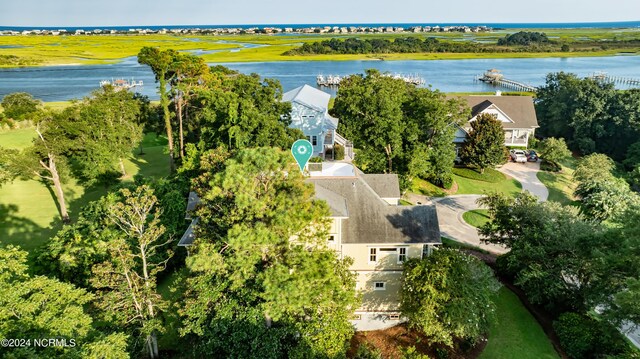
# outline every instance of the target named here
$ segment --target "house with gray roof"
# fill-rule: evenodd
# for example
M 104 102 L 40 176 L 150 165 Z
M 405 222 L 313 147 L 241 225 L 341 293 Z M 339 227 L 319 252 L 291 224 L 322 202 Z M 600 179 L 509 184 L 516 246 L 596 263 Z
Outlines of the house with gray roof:
M 471 95 L 458 97 L 466 101 L 471 110 L 471 116 L 466 124 L 458 128 L 453 141 L 458 149 L 466 138 L 471 129 L 471 123 L 481 114 L 487 113 L 495 116 L 502 124 L 504 130 L 505 140 L 505 146 L 510 147 L 526 147 L 530 138 L 534 136 L 538 124 L 532 96 L 503 96 L 499 95 L 487 96 L 481 96 Z
M 324 158 L 326 151 L 333 148 L 336 143 L 345 147 L 345 154 L 352 158 L 353 156 L 351 143 L 335 132 L 338 126 L 338 119 L 329 115 L 328 110 L 331 95 L 325 92 L 305 84 L 283 94 L 282 101 L 291 102 L 292 108 L 290 115 L 291 119 L 290 127 L 300 129 L 313 145 L 314 156 L 320 156 Z
M 351 321 L 357 330 L 374 330 L 392 327 L 402 322 L 399 297 L 403 264 L 409 258 L 420 258 L 427 255 L 441 244 L 440 233 L 435 205 L 402 206 L 398 205 L 400 197 L 399 180 L 397 174 L 364 174 L 350 163 L 338 162 L 322 162 L 323 170 L 312 174 L 304 181 L 314 186 L 315 198 L 326 202 L 330 210 L 330 224 L 326 245 L 335 251 L 339 258 L 351 257 L 353 262 L 350 268 L 356 275 L 356 288 L 361 295 L 362 302 Z M 188 248 L 194 244 L 198 218 L 191 217 L 191 212 L 196 210 L 201 200 L 193 191 L 189 196 L 187 218 L 191 220 L 191 224 L 177 245 Z
M 399 294 L 404 261 L 410 258 L 421 258 L 441 244 L 437 213 L 434 205 L 398 206 L 400 195 L 398 176 L 394 174 L 364 174 L 355 168 L 350 176 L 312 176 L 305 181 L 314 185 L 316 198 L 326 201 L 331 211 L 331 225 L 329 233 L 328 244 L 341 258 L 350 257 L 354 260 L 350 269 L 357 274 L 357 290 L 362 294 L 362 304 L 356 311 L 352 322 L 357 330 L 376 330 L 393 326 L 402 322 L 399 308 L 400 302 Z

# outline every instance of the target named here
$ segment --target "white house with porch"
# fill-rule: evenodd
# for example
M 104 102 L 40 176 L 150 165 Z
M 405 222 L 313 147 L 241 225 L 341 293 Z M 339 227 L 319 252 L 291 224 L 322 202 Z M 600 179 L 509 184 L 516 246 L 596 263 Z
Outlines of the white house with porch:
M 467 123 L 457 129 L 454 139 L 456 146 L 456 150 L 461 146 L 471 129 L 471 123 L 481 114 L 487 113 L 495 116 L 502 124 L 504 130 L 505 140 L 505 146 L 510 147 L 526 147 L 530 138 L 534 136 L 538 124 L 532 96 L 503 96 L 499 95 L 489 96 L 458 96 L 465 100 L 471 109 L 471 117 Z
M 282 101 L 290 102 L 292 106 L 290 127 L 300 129 L 312 144 L 314 151 L 314 156 L 319 156 L 323 157 L 328 149 L 333 149 L 335 144 L 341 144 L 345 149 L 345 155 L 353 159 L 352 144 L 336 132 L 338 125 L 338 119 L 329 115 L 328 110 L 331 95 L 308 85 L 304 85 L 284 93 Z

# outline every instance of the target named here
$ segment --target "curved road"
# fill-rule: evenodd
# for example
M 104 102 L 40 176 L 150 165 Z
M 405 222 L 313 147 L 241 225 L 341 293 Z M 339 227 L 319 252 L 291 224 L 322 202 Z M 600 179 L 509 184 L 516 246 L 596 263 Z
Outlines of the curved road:
M 441 198 L 435 197 L 427 197 L 414 194 L 409 194 L 407 198 L 411 203 L 435 203 L 437 212 L 440 229 L 442 236 L 464 243 L 475 246 L 496 254 L 501 254 L 507 251 L 506 247 L 490 244 L 486 244 L 481 241 L 476 228 L 466 223 L 462 217 L 462 213 L 481 207 L 475 201 L 483 195 L 454 195 Z M 546 201 L 548 197 L 548 190 L 537 177 L 537 173 L 540 169 L 540 162 L 530 162 L 525 164 L 517 163 L 508 163 L 499 168 L 499 171 L 519 181 L 522 185 L 522 189 L 530 192 L 538 197 L 540 201 Z

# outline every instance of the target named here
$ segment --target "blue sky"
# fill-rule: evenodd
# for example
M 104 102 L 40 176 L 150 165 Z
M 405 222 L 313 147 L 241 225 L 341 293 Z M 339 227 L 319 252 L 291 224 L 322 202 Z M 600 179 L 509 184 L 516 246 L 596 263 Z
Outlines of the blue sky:
M 228 24 L 326 23 L 383 23 L 406 22 L 433 23 L 468 22 L 480 23 L 513 22 L 580 22 L 635 21 L 640 20 L 640 0 L 537 0 L 533 1 L 501 0 L 313 0 L 152 0 L 0 0 L 0 26 L 93 26 Z

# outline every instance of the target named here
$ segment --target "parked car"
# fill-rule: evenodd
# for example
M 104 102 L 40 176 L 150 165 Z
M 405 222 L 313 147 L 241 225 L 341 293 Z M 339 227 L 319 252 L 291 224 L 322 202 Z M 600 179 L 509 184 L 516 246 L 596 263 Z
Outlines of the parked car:
M 522 163 L 526 163 L 528 160 L 526 154 L 523 150 L 512 150 L 511 149 L 510 154 L 512 161 Z
M 537 162 L 539 158 L 537 154 L 534 150 L 529 150 L 526 154 L 527 160 L 530 162 Z

